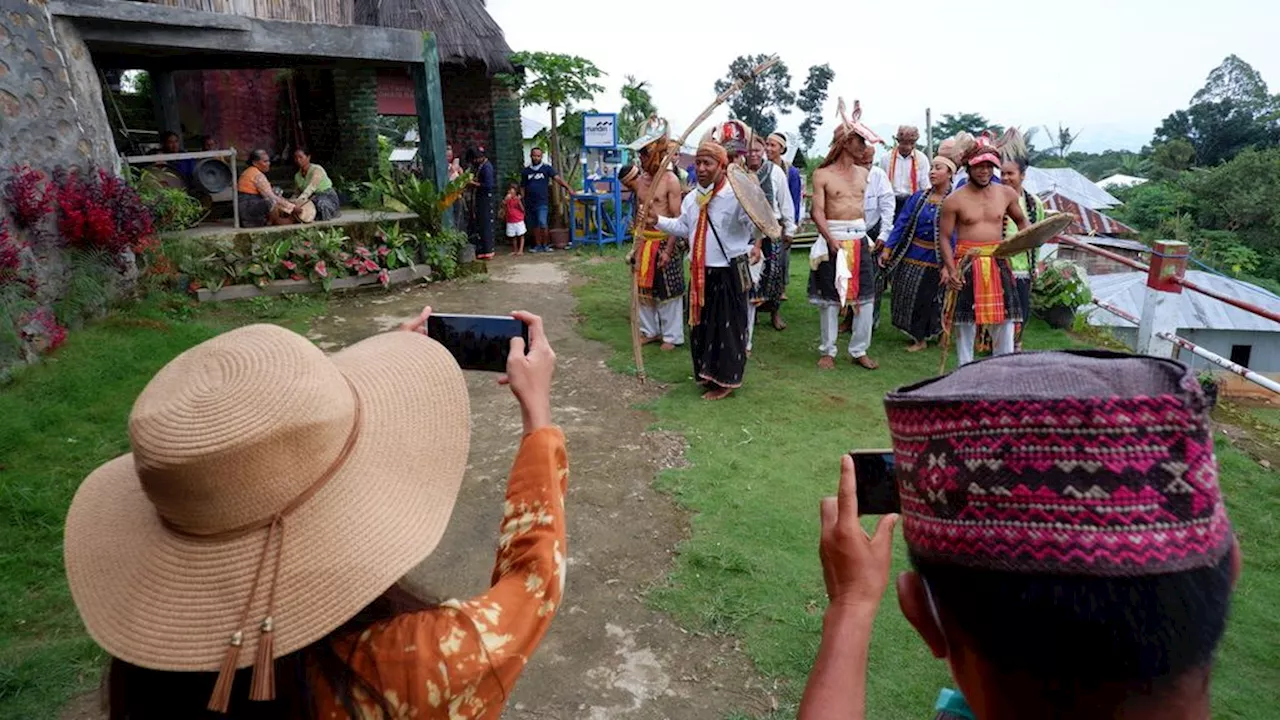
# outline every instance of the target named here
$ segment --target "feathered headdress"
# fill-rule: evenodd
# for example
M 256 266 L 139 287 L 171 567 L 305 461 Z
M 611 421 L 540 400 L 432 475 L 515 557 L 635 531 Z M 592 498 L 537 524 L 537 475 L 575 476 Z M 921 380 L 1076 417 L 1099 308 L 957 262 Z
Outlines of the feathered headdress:
M 859 100 L 855 99 L 852 113 L 847 115 L 845 102 L 842 98 L 838 98 L 837 112 L 840 122 L 834 132 L 832 142 L 827 156 L 820 167 L 824 167 L 833 163 L 839 156 L 846 141 L 853 135 L 861 137 L 868 145 L 879 144 L 884 142 L 876 133 L 860 122 L 862 111 Z
M 976 145 L 976 140 L 970 133 L 962 131 L 955 135 L 942 141 L 938 148 L 936 157 L 945 161 L 950 166 L 953 173 L 957 171 L 970 151 Z
M 1002 162 L 1014 162 L 1021 170 L 1025 171 L 1029 164 L 1029 152 L 1025 137 L 1017 127 L 1009 127 L 997 142 Z

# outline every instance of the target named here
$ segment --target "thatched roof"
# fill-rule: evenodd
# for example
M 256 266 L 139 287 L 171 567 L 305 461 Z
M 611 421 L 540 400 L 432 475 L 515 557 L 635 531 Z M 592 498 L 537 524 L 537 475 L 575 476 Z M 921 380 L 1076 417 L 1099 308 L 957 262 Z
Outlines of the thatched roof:
M 417 30 L 429 30 L 436 34 L 441 63 L 455 64 L 480 63 L 491 73 L 513 72 L 514 68 L 509 60 L 512 50 L 506 42 L 501 28 L 488 13 L 481 0 L 354 0 L 354 21 L 359 24 Z

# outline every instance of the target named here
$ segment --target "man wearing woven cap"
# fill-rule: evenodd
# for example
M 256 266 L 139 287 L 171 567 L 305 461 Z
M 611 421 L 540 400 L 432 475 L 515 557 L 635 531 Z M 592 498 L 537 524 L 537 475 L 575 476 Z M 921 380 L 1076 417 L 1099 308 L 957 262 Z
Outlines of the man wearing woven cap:
M 930 164 L 927 156 L 915 146 L 920 137 L 919 129 L 911 125 L 901 125 L 895 135 L 896 147 L 882 158 L 880 165 L 889 176 L 895 197 L 895 207 L 894 222 L 908 198 L 920 190 L 927 190 L 930 186 L 928 176 Z
M 944 329 L 949 319 L 955 325 L 958 363 L 962 365 L 972 361 L 978 324 L 986 327 L 991 331 L 994 355 L 1002 355 L 1014 352 L 1014 324 L 1023 320 L 1010 261 L 991 256 L 1003 239 L 1006 216 L 1021 230 L 1029 225 L 1016 193 L 1006 186 L 991 181 L 1000 164 L 999 150 L 985 133 L 970 149 L 965 160 L 970 180 L 950 195 L 943 204 L 939 231 L 942 238 L 958 238 L 954 249 L 949 241 L 939 244 L 943 263 L 942 280 L 955 295 L 952 316 L 944 319 Z
M 901 504 L 901 521 L 913 569 L 897 578 L 899 608 L 937 658 L 945 659 L 961 693 L 943 692 L 937 717 L 1000 720 L 1007 718 L 1208 720 L 1213 654 L 1223 635 L 1240 560 L 1219 485 L 1208 405 L 1192 371 L 1173 360 L 1099 352 L 1054 352 L 997 356 L 889 394 L 885 400 Z M 861 704 L 871 623 L 889 576 L 890 541 L 879 534 L 870 542 L 859 530 L 852 465 L 847 462 L 841 480 L 841 499 L 823 510 L 823 565 L 830 597 L 820 652 L 798 716 L 803 720 L 855 716 Z
M 769 202 L 782 230 L 782 237 L 777 241 L 767 238 L 763 239 L 764 266 L 759 283 L 751 298 L 752 305 L 748 323 L 749 332 L 748 351 L 751 349 L 756 313 L 759 309 L 770 313 L 772 326 L 777 330 L 783 330 L 786 326 L 780 315 L 780 309 L 786 286 L 784 257 L 788 254 L 791 240 L 795 233 L 794 210 L 785 172 L 782 167 L 767 158 L 766 138 L 754 134 L 747 154 L 747 168 L 756 174 L 757 179 Z M 776 143 L 775 136 L 770 136 L 769 143 Z
M 662 342 L 661 349 L 669 352 L 684 343 L 684 325 L 682 310 L 685 280 L 682 261 L 677 244 L 677 238 L 660 231 L 653 222 L 648 222 L 636 240 L 631 261 L 638 285 L 640 299 L 639 318 L 643 343 Z M 679 214 L 682 197 L 680 182 L 670 168 L 659 168 L 667 147 L 664 133 L 642 137 L 629 147 L 638 152 L 641 166 L 629 165 L 619 170 L 619 179 L 632 194 L 637 204 L 641 198 L 648 198 L 650 205 L 659 215 L 674 216 Z
M 850 118 L 844 117 L 844 104 L 842 99 L 839 104 L 842 121 L 835 131 L 828 155 L 814 175 L 813 218 L 823 241 L 815 242 L 810 254 L 809 301 L 819 308 L 821 334 L 819 369 L 834 369 L 840 311 L 844 307 L 852 307 L 855 314 L 854 331 L 848 350 L 853 363 L 869 370 L 875 370 L 879 365 L 868 356 L 874 320 L 875 268 L 865 216 L 865 203 L 869 172 L 860 163 L 869 143 L 880 143 L 880 138 L 860 121 L 861 108 L 855 101 L 855 110 Z
M 758 260 L 760 253 L 754 243 L 755 225 L 736 197 L 725 175 L 730 155 L 721 144 L 708 139 L 699 145 L 695 159 L 698 188 L 684 197 L 678 217 L 657 216 L 656 225 L 663 233 L 690 239 L 690 261 L 689 306 L 690 344 L 695 378 L 705 387 L 704 400 L 725 399 L 742 384 L 747 358 L 747 291 L 734 269 L 744 255 Z

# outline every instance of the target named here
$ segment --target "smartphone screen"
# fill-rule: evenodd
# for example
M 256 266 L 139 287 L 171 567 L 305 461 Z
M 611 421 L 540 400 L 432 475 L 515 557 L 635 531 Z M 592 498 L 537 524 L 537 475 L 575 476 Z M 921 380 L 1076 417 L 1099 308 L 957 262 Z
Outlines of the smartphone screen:
M 895 474 L 895 456 L 891 450 L 859 450 L 848 453 L 854 462 L 856 475 L 858 510 L 859 515 L 881 515 L 900 512 L 900 499 Z
M 523 337 L 528 348 L 528 330 L 526 325 L 513 317 L 451 314 L 432 314 L 427 320 L 427 334 L 449 350 L 463 370 L 475 370 L 491 372 L 505 372 L 512 337 Z

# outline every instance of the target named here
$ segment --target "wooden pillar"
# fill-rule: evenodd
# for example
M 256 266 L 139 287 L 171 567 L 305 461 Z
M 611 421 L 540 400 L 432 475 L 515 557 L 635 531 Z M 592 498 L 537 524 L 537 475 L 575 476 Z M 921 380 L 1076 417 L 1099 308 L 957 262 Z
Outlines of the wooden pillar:
M 415 97 L 419 130 L 418 150 L 425 178 L 433 181 L 439 190 L 443 190 L 448 180 L 448 172 L 445 159 L 445 133 L 439 60 L 436 37 L 433 32 L 423 32 L 423 61 L 411 67 L 415 90 Z M 446 212 L 444 216 L 444 226 L 452 227 L 452 213 Z
M 172 71 L 152 69 L 148 71 L 152 82 L 153 92 L 153 100 L 157 125 L 160 132 L 171 131 L 178 133 L 181 141 L 186 139 L 182 137 L 182 130 L 179 114 L 175 83 Z
M 1180 297 L 1184 288 L 1172 278 L 1182 278 L 1185 273 L 1189 248 L 1187 244 L 1175 241 L 1157 241 L 1153 248 L 1142 312 L 1139 325 L 1136 348 L 1137 353 L 1161 357 L 1174 357 L 1177 348 L 1172 342 L 1160 337 L 1160 333 L 1176 334 Z

